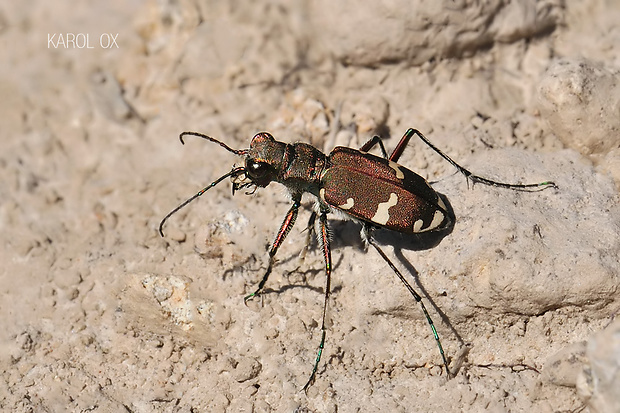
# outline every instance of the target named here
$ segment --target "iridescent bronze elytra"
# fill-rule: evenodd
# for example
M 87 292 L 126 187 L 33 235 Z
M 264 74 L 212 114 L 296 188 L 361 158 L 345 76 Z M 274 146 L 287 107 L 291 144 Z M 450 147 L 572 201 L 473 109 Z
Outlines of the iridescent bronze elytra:
M 263 132 L 255 135 L 248 149 L 235 150 L 220 141 L 203 134 L 194 132 L 183 132 L 180 136 L 182 144 L 184 136 L 192 135 L 217 143 L 230 152 L 245 157 L 245 165 L 233 169 L 184 202 L 163 218 L 158 229 L 163 238 L 163 225 L 170 216 L 226 178 L 231 177 L 233 193 L 239 189 L 265 187 L 272 182 L 277 182 L 287 187 L 293 203 L 287 214 L 269 251 L 269 264 L 255 292 L 245 297 L 246 301 L 261 294 L 272 269 L 277 251 L 295 223 L 304 193 L 311 193 L 316 198 L 315 207 L 309 220 L 308 229 L 315 232 L 325 261 L 326 282 L 319 349 L 311 374 L 303 389 L 307 389 L 314 381 L 325 343 L 326 335 L 325 319 L 330 289 L 332 264 L 327 214 L 336 210 L 360 222 L 362 239 L 376 250 L 398 277 L 421 307 L 434 336 L 448 377 L 450 376 L 449 365 L 433 322 L 420 296 L 381 249 L 373 237 L 373 229 L 383 228 L 407 234 L 412 234 L 445 230 L 453 224 L 454 218 L 439 195 L 432 188 L 426 180 L 397 162 L 411 138 L 416 135 L 431 148 L 449 162 L 471 182 L 516 190 L 534 191 L 556 186 L 553 182 L 547 181 L 535 184 L 511 184 L 494 181 L 472 174 L 438 149 L 423 135 L 415 129 L 408 129 L 389 157 L 379 136 L 375 136 L 358 150 L 345 147 L 337 147 L 328 155 L 305 143 L 286 144 L 275 140 L 269 133 Z M 367 152 L 377 145 L 381 148 L 383 158 Z

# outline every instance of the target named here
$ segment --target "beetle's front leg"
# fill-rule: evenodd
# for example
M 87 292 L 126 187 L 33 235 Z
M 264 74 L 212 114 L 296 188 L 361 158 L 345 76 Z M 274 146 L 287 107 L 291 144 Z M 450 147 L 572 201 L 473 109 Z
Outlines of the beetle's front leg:
M 244 302 L 260 294 L 261 293 L 272 270 L 273 265 L 275 261 L 275 256 L 279 248 L 294 225 L 297 217 L 299 208 L 300 208 L 301 196 L 299 196 L 294 198 L 293 203 L 287 214 L 269 251 L 269 260 L 268 267 L 256 290 L 252 293 L 244 297 Z

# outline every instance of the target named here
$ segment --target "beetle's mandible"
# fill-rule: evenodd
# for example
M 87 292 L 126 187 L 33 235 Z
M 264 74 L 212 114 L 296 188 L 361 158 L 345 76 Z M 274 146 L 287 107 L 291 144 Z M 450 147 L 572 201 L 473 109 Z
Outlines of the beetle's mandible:
M 292 204 L 270 248 L 268 266 L 256 290 L 243 299 L 247 300 L 260 295 L 272 270 L 276 253 L 295 223 L 304 193 L 309 193 L 316 198 L 316 206 L 309 219 L 309 230 L 315 232 L 324 258 L 326 278 L 320 342 L 316 359 L 310 377 L 302 389 L 307 389 L 314 381 L 326 340 L 326 313 L 330 290 L 332 263 L 327 214 L 337 210 L 361 223 L 361 235 L 364 241 L 375 249 L 395 273 L 421 307 L 434 336 L 446 373 L 450 376 L 449 365 L 434 324 L 420 296 L 377 244 L 372 233 L 377 227 L 408 234 L 446 230 L 453 222 L 454 217 L 440 196 L 432 188 L 426 180 L 397 162 L 412 137 L 417 136 L 458 170 L 471 182 L 517 190 L 534 191 L 557 186 L 550 181 L 534 184 L 512 184 L 495 181 L 475 175 L 458 164 L 432 144 L 425 136 L 415 129 L 408 129 L 392 153 L 388 156 L 380 137 L 375 136 L 358 150 L 345 147 L 336 147 L 328 156 L 309 144 L 301 143 L 287 144 L 276 140 L 269 133 L 263 132 L 254 136 L 248 149 L 233 149 L 217 139 L 197 132 L 183 132 L 180 136 L 182 144 L 185 136 L 196 136 L 218 144 L 230 152 L 245 157 L 245 166 L 235 167 L 174 209 L 164 217 L 159 226 L 159 232 L 163 238 L 163 227 L 167 219 L 176 212 L 226 178 L 231 177 L 233 194 L 239 189 L 265 187 L 272 182 L 278 182 L 287 188 L 292 200 Z M 383 157 L 368 153 L 376 144 L 380 147 Z

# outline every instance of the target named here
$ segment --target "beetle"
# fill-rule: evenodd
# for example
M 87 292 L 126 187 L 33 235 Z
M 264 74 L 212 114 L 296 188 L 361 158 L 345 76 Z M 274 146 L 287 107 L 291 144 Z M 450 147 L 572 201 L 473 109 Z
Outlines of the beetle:
M 269 250 L 268 266 L 256 290 L 245 297 L 244 302 L 260 295 L 272 271 L 277 251 L 295 224 L 303 193 L 310 193 L 315 199 L 315 207 L 308 222 L 309 234 L 314 231 L 324 259 L 326 277 L 319 348 L 310 377 L 303 388 L 304 392 L 314 381 L 326 341 L 326 314 L 330 290 L 332 263 L 327 214 L 338 211 L 361 224 L 361 237 L 366 244 L 372 246 L 394 272 L 420 306 L 431 329 L 448 378 L 450 374 L 449 365 L 434 323 L 421 297 L 378 245 L 372 233 L 377 227 L 408 234 L 442 231 L 454 224 L 455 217 L 440 196 L 423 177 L 397 163 L 412 137 L 416 136 L 456 168 L 470 182 L 516 190 L 533 191 L 557 186 L 551 181 L 532 184 L 512 184 L 495 181 L 475 175 L 458 164 L 436 147 L 418 130 L 409 128 L 389 156 L 379 136 L 374 136 L 358 150 L 340 146 L 336 147 L 327 155 L 307 143 L 288 144 L 278 141 L 268 132 L 255 134 L 248 149 L 234 149 L 219 140 L 198 132 L 182 132 L 179 138 L 184 145 L 184 136 L 196 136 L 218 144 L 228 151 L 245 158 L 245 165 L 236 167 L 207 186 L 167 214 L 160 223 L 159 232 L 162 237 L 164 224 L 173 214 L 225 179 L 231 177 L 233 194 L 242 188 L 251 188 L 251 193 L 274 182 L 284 185 L 290 194 L 292 203 Z M 383 158 L 368 152 L 379 144 Z

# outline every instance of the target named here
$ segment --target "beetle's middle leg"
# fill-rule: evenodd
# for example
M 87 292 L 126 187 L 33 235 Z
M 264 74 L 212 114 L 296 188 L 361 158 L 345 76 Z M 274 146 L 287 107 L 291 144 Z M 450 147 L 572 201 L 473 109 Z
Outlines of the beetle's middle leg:
M 300 259 L 302 262 L 305 258 L 310 246 L 312 239 L 315 234 L 315 224 L 317 216 L 317 212 L 313 210 L 308 221 L 307 227 L 306 229 L 307 233 L 305 245 L 300 253 Z
M 304 392 L 313 383 L 323 351 L 326 337 L 326 324 L 325 326 L 328 302 L 330 293 L 332 265 L 329 231 L 327 219 L 328 210 L 321 210 L 319 217 L 319 225 L 317 238 L 324 257 L 326 277 L 325 292 L 321 328 L 321 340 L 319 345 L 318 352 L 310 377 L 303 388 Z
M 294 198 L 293 203 L 287 214 L 269 251 L 269 260 L 268 267 L 256 290 L 252 293 L 243 298 L 246 301 L 260 294 L 263 289 L 272 270 L 273 265 L 275 262 L 275 256 L 279 248 L 294 225 L 297 217 L 301 202 L 301 196 Z
M 378 144 L 380 147 L 382 154 L 384 158 L 388 158 L 387 152 L 383 144 L 381 137 L 377 135 L 375 135 L 368 141 L 359 149 L 362 152 L 367 152 L 372 149 L 372 148 Z

